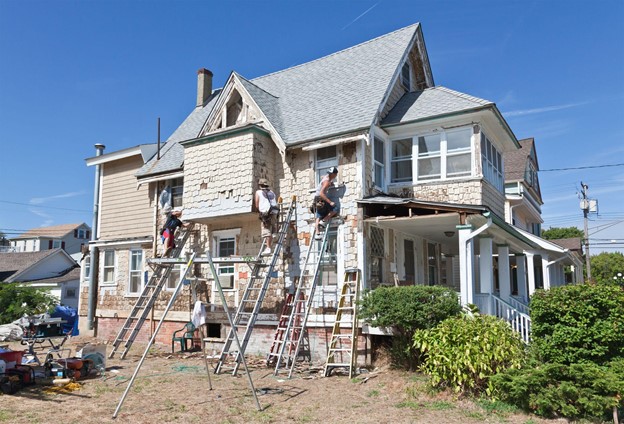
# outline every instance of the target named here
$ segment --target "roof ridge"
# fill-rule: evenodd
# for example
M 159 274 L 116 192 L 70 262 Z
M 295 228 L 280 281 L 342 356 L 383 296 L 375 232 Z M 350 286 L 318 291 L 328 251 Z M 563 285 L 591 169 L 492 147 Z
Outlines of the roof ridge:
M 464 93 L 454 90 L 444 86 L 437 86 L 431 88 L 438 89 L 439 89 L 448 93 L 464 99 L 472 101 L 483 104 L 494 104 L 494 102 Z
M 279 99 L 279 96 L 277 96 L 269 92 L 255 84 L 252 80 L 250 80 L 242 75 L 236 71 L 232 71 L 235 75 L 252 85 L 256 88 L 269 95 L 275 98 L 275 99 Z M 257 77 L 260 78 L 262 77 Z
M 412 27 L 419 27 L 421 23 L 417 22 L 415 23 L 398 29 L 389 33 L 383 34 L 377 37 L 349 47 L 316 59 L 283 69 L 267 74 L 257 77 L 250 81 L 258 80 L 300 67 L 329 58 L 330 57 L 346 52 L 378 40 L 384 38 L 388 37 L 398 32 L 400 32 Z

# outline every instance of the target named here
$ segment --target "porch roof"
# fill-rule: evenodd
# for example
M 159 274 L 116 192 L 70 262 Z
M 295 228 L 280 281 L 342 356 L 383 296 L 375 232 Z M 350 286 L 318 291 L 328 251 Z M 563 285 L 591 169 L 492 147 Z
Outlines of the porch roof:
M 515 252 L 539 248 L 537 244 L 523 234 L 515 227 L 507 223 L 484 206 L 425 201 L 412 198 L 401 198 L 386 196 L 374 196 L 369 198 L 358 200 L 359 205 L 380 205 L 386 208 L 398 207 L 409 208 L 411 212 L 406 215 L 391 215 L 369 216 L 365 221 L 408 234 L 414 235 L 449 246 L 459 247 L 457 226 L 467 224 L 473 225 L 477 228 L 487 224 L 488 220 L 492 219 L 492 225 L 482 234 L 492 237 L 498 245 L 507 245 Z M 454 248 L 449 253 L 456 253 Z

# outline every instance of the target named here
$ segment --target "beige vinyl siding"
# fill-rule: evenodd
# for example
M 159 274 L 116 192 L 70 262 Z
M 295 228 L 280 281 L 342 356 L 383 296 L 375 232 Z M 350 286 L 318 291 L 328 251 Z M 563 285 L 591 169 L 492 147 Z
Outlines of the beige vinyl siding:
M 101 193 L 100 238 L 104 239 L 117 238 L 144 237 L 153 235 L 153 210 L 150 204 L 150 195 L 147 183 L 137 188 L 137 182 L 135 174 L 143 164 L 141 155 L 135 156 L 108 163 L 103 166 L 103 176 Z

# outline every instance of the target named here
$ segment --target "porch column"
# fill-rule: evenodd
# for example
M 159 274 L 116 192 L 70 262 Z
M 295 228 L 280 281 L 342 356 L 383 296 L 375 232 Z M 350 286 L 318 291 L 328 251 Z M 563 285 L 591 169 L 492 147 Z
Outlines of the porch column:
M 472 227 L 471 225 L 458 225 L 456 227 L 458 232 L 459 246 L 460 291 L 460 297 L 462 306 L 473 303 L 473 290 L 474 286 L 473 269 L 474 254 L 473 239 L 470 238 Z
M 518 292 L 518 296 L 526 302 L 528 303 L 527 286 L 526 260 L 525 255 L 516 255 L 517 275 Z
M 550 268 L 548 262 L 548 254 L 544 253 L 541 253 L 542 263 L 543 286 L 544 291 L 545 290 L 549 290 L 550 288 Z
M 525 253 L 527 262 L 526 260 L 528 283 L 528 297 L 532 296 L 535 290 L 535 281 L 534 258 L 534 253 Z
M 486 301 L 483 305 L 477 305 L 485 310 L 480 311 L 485 314 L 492 314 L 491 301 L 491 295 L 493 291 L 493 258 L 492 239 L 488 237 L 479 238 L 479 258 L 480 288 L 480 292 L 484 294 L 488 294 Z
M 511 294 L 510 264 L 509 261 L 509 246 L 505 245 L 498 245 L 498 265 L 499 287 L 499 297 L 505 301 L 509 301 Z

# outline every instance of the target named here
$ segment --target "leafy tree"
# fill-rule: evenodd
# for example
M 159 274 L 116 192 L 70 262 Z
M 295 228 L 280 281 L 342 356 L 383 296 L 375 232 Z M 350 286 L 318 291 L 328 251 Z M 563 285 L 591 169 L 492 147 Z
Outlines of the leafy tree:
M 49 293 L 49 290 L 45 289 L 24 286 L 19 283 L 0 283 L 0 324 L 6 324 L 18 319 L 25 315 L 41 314 L 49 310 L 58 303 L 57 298 Z
M 615 358 L 624 358 L 624 289 L 612 284 L 578 284 L 553 288 L 549 290 L 539 290 L 531 297 L 532 345 L 541 361 L 566 364 L 592 362 L 601 365 Z
M 599 283 L 603 282 L 606 283 L 616 283 L 620 285 L 624 285 L 624 254 L 617 252 L 610 253 L 604 252 L 590 257 L 592 279 Z M 617 276 L 619 272 L 621 276 Z M 614 277 L 619 277 L 615 279 Z
M 583 231 L 575 227 L 565 227 L 561 228 L 557 227 L 552 227 L 546 230 L 542 230 L 541 238 L 548 240 L 558 239 L 573 238 L 578 237 L 582 239 L 585 237 Z
M 392 327 L 394 335 L 390 354 L 395 365 L 403 365 L 413 369 L 415 365 L 416 356 L 411 353 L 412 337 L 415 330 L 431 328 L 450 316 L 454 316 L 460 313 L 461 309 L 456 293 L 450 289 L 438 286 L 402 286 L 400 287 L 381 287 L 367 293 L 360 302 L 360 318 L 376 327 Z

